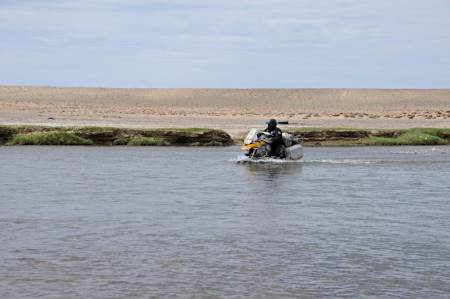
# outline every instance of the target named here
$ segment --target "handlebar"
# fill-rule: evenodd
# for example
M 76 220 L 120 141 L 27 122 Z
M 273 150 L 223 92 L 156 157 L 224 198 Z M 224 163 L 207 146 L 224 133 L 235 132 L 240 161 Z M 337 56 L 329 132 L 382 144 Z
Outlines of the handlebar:
M 278 121 L 277 124 L 280 125 L 287 125 L 290 123 L 287 121 Z M 265 123 L 268 124 L 268 122 Z

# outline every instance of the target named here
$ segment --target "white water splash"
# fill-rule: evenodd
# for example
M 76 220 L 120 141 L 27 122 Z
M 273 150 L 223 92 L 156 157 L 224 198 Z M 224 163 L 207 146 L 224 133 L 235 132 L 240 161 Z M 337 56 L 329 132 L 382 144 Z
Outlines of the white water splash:
M 231 162 L 242 163 L 242 164 L 247 163 L 266 163 L 277 164 L 294 163 L 298 163 L 302 162 L 302 159 L 298 160 L 287 160 L 275 158 L 265 158 L 253 159 L 246 156 L 239 156 L 235 159 L 230 160 Z

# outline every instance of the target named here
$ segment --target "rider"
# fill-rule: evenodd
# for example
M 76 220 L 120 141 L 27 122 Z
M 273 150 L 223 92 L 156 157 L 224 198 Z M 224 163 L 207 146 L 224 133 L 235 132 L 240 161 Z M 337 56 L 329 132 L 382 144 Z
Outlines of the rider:
M 276 156 L 280 155 L 280 146 L 283 145 L 282 132 L 277 126 L 277 121 L 274 119 L 270 119 L 268 123 L 267 124 L 267 128 L 263 131 L 270 133 L 271 143 L 269 149 L 270 156 Z

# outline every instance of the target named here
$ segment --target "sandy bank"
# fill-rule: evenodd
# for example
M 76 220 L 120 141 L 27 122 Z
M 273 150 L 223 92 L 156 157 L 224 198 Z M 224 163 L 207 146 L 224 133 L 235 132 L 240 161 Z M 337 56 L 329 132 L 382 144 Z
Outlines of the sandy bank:
M 222 129 L 235 136 L 239 136 L 250 127 L 263 126 L 266 119 L 273 117 L 289 121 L 292 126 L 376 128 L 446 127 L 450 127 L 450 90 L 403 89 L 399 90 L 373 89 L 124 89 L 0 86 L 0 124 L 29 124 L 59 126 L 88 125 L 141 128 L 173 127 L 177 128 L 202 127 Z

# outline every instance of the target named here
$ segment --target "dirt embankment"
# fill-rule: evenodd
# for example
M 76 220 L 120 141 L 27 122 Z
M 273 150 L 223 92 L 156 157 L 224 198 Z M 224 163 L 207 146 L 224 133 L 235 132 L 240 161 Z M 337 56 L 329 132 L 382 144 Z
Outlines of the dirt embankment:
M 98 145 L 107 146 L 118 145 L 141 146 L 224 146 L 242 143 L 242 139 L 232 139 L 230 135 L 222 130 L 189 128 L 183 129 L 136 129 L 101 127 L 54 127 L 32 126 L 0 126 L 0 145 Z M 426 128 L 421 128 L 402 130 L 337 129 L 329 128 L 325 129 L 317 128 L 299 128 L 286 130 L 295 136 L 304 146 L 347 146 L 370 145 L 446 145 L 450 143 L 450 129 Z
M 173 145 L 177 146 L 181 145 L 186 146 L 221 146 L 233 144 L 231 137 L 225 131 L 210 129 L 131 129 L 100 127 L 53 127 L 31 126 L 0 126 L 0 145 L 103 145 Z
M 381 130 L 359 129 L 322 129 L 318 128 L 314 129 L 306 129 L 302 129 L 292 130 L 288 131 L 298 138 L 304 145 L 311 146 L 342 146 L 375 145 L 383 145 L 387 146 L 392 145 L 446 145 L 450 144 L 450 129 L 426 128 L 400 129 Z

